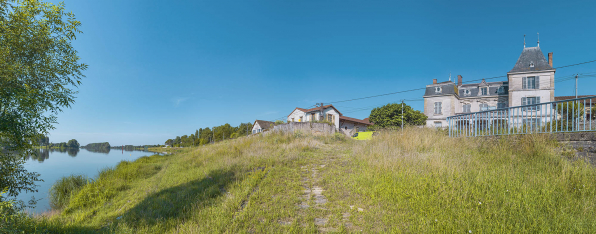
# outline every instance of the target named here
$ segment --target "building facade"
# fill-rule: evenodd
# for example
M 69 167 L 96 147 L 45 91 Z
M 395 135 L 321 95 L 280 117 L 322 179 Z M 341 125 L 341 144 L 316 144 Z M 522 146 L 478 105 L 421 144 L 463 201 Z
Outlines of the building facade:
M 483 79 L 480 83 L 463 84 L 463 77 L 459 74 L 457 83 L 450 81 L 437 83 L 435 78 L 433 84 L 427 85 L 424 96 L 424 112 L 427 117 L 426 127 L 447 127 L 446 117 L 461 114 L 502 108 L 555 101 L 554 92 L 555 87 L 554 80 L 556 71 L 553 67 L 552 53 L 548 53 L 548 61 L 539 46 L 524 48 L 514 67 L 507 74 L 507 81 L 487 82 Z
M 336 130 L 347 135 L 352 135 L 357 132 L 366 131 L 369 126 L 374 125 L 368 121 L 368 118 L 362 120 L 354 118 L 343 116 L 343 114 L 332 105 L 324 105 L 326 106 L 317 107 L 309 109 L 301 108 L 296 108 L 289 114 L 287 118 L 287 122 L 302 122 L 325 121 L 332 123 Z

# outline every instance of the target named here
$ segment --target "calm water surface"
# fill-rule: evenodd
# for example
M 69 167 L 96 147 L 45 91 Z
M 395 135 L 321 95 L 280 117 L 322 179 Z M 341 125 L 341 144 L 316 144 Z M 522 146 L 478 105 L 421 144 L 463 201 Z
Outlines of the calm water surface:
M 140 157 L 153 155 L 157 153 L 142 151 L 125 151 L 113 149 L 108 151 L 99 152 L 91 151 L 85 149 L 75 150 L 70 149 L 65 151 L 53 150 L 40 150 L 37 155 L 29 156 L 24 166 L 29 171 L 41 174 L 40 178 L 45 181 L 35 183 L 39 185 L 37 193 L 22 193 L 17 198 L 26 202 L 34 196 L 36 200 L 40 199 L 35 209 L 29 210 L 35 213 L 40 213 L 50 209 L 49 203 L 47 197 L 48 191 L 53 184 L 62 177 L 74 174 L 80 174 L 85 175 L 91 178 L 96 178 L 100 170 L 107 167 L 113 167 L 123 160 L 128 161 L 133 161 Z

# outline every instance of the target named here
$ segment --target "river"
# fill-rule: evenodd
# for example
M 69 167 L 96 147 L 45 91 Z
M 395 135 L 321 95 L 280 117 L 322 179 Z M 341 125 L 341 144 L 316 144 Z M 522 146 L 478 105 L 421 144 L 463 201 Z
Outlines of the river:
M 22 193 L 17 198 L 26 202 L 30 200 L 33 195 L 38 202 L 34 209 L 29 209 L 29 212 L 40 213 L 50 210 L 50 206 L 47 197 L 48 191 L 53 184 L 62 177 L 74 174 L 80 174 L 88 176 L 90 178 L 96 178 L 100 170 L 107 167 L 113 167 L 123 160 L 128 161 L 133 161 L 143 156 L 149 156 L 157 153 L 145 151 L 124 151 L 117 149 L 98 151 L 93 151 L 85 149 L 49 150 L 39 150 L 37 155 L 28 156 L 24 165 L 27 171 L 32 172 L 36 172 L 40 174 L 40 179 L 45 180 L 42 182 L 37 182 L 38 188 L 38 192 L 34 193 Z

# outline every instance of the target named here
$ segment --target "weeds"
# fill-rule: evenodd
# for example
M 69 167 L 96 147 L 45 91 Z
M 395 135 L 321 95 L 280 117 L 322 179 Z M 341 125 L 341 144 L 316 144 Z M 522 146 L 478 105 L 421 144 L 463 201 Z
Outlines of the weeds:
M 172 155 L 144 157 L 134 162 L 125 162 L 101 172 L 99 177 L 72 196 L 61 215 L 36 220 L 38 226 L 54 232 L 162 233 L 254 232 L 259 233 L 316 232 L 330 231 L 345 232 L 415 232 L 530 233 L 541 232 L 585 233 L 596 229 L 596 183 L 596 173 L 593 167 L 582 161 L 571 161 L 562 156 L 558 143 L 547 135 L 528 135 L 494 138 L 449 138 L 444 133 L 430 129 L 404 128 L 404 131 L 382 131 L 370 141 L 354 141 L 342 135 L 316 136 L 297 132 L 292 134 L 272 133 L 265 136 L 242 138 L 196 148 L 185 148 Z M 322 189 L 328 202 L 314 206 L 312 198 L 303 209 L 304 186 L 312 187 L 314 183 Z
M 90 182 L 88 178 L 83 175 L 72 175 L 67 177 L 64 177 L 54 183 L 50 189 L 48 195 L 49 202 L 52 209 L 56 209 L 58 210 L 64 208 L 69 202 L 71 197 L 79 191 L 85 185 Z

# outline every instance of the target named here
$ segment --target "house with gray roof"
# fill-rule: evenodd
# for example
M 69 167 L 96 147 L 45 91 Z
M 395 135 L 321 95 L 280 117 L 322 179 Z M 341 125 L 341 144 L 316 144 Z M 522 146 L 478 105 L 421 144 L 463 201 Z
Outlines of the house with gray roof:
M 446 117 L 466 113 L 524 105 L 555 101 L 554 92 L 555 69 L 553 67 L 552 53 L 548 53 L 548 60 L 546 59 L 539 46 L 526 48 L 524 43 L 524 48 L 514 67 L 507 74 L 507 81 L 487 82 L 483 79 L 480 83 L 463 84 L 463 77 L 459 74 L 457 83 L 450 81 L 437 83 L 435 78 L 432 84 L 426 86 L 424 97 L 424 113 L 428 116 L 426 127 L 447 127 Z
M 256 120 L 253 125 L 252 132 L 252 134 L 255 134 L 267 131 L 273 129 L 273 128 L 275 124 L 274 122 L 261 120 Z

